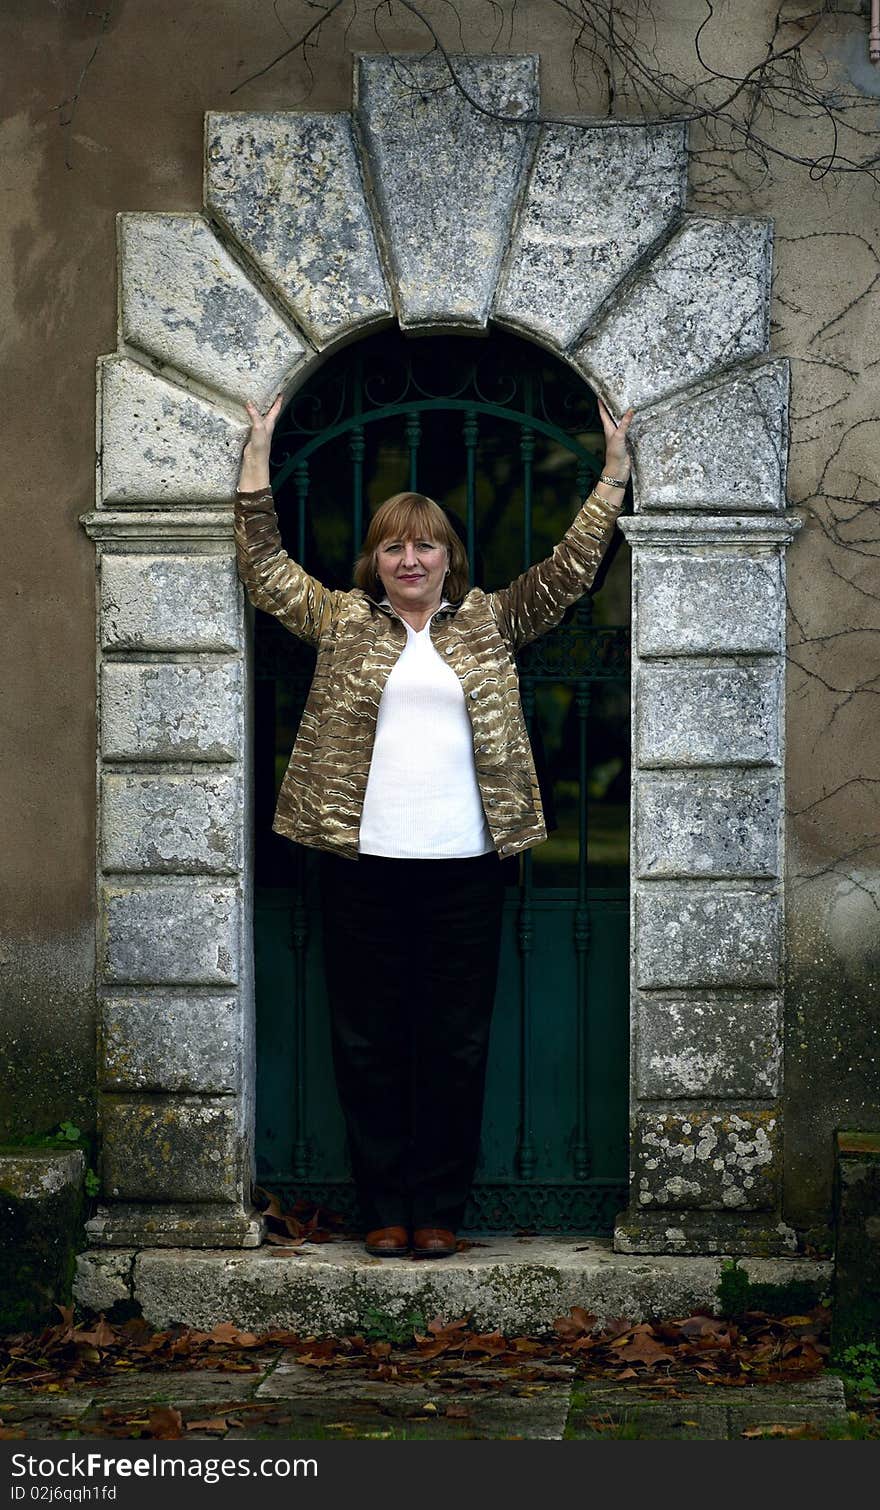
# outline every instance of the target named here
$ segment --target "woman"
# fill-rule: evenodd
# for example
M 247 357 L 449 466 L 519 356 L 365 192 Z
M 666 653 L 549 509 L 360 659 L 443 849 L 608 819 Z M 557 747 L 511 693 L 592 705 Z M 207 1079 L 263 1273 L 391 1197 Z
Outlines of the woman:
M 546 838 L 537 779 L 519 697 L 514 652 L 559 622 L 565 610 L 588 590 L 613 534 L 630 469 L 626 440 L 633 409 L 616 425 L 600 401 L 607 453 L 602 477 L 551 556 L 499 591 L 469 590 L 466 555 L 442 508 L 422 494 L 399 493 L 380 506 L 371 520 L 351 591 L 327 590 L 282 549 L 269 478 L 270 441 L 282 404 L 280 394 L 264 416 L 248 401 L 251 431 L 243 453 L 234 517 L 238 569 L 251 601 L 317 648 L 315 673 L 273 820 L 272 830 L 320 851 L 324 949 L 334 1066 L 359 1200 L 367 1224 L 366 1249 L 378 1257 L 452 1255 L 478 1156 L 489 1033 L 499 956 L 504 874 L 501 861 Z

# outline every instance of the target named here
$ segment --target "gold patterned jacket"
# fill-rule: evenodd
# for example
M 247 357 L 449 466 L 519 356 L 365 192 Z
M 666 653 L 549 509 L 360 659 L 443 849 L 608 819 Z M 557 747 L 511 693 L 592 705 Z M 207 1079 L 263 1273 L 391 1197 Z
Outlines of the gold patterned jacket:
M 271 829 L 299 843 L 357 859 L 359 831 L 381 696 L 388 677 L 406 642 L 406 626 L 390 605 L 378 603 L 362 590 L 329 590 L 309 574 L 283 550 L 271 489 L 236 495 L 233 521 L 239 576 L 251 601 L 317 650 L 317 662 L 308 698 L 278 799 Z M 534 763 L 520 700 L 514 652 L 559 623 L 566 609 L 589 589 L 612 537 L 621 506 L 590 495 L 550 557 L 530 568 L 507 587 L 489 593 L 477 588 L 433 616 L 430 632 L 435 647 L 460 678 L 472 726 L 476 772 L 488 826 L 497 851 L 504 858 L 544 841 L 546 830 Z

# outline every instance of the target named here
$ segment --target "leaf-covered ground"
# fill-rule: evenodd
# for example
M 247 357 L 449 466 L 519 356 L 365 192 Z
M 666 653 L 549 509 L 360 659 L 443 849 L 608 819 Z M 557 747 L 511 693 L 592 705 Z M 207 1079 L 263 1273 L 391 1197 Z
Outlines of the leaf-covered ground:
M 595 1316 L 577 1307 L 555 1320 L 552 1332 L 539 1336 L 506 1336 L 499 1331 L 480 1333 L 470 1329 L 467 1315 L 449 1322 L 437 1317 L 403 1344 L 370 1340 L 361 1335 L 318 1338 L 285 1331 L 245 1332 L 226 1322 L 205 1333 L 182 1325 L 158 1331 L 139 1318 L 114 1326 L 102 1316 L 96 1323 L 76 1324 L 72 1309 L 59 1308 L 61 1320 L 43 1331 L 0 1338 L 0 1382 L 36 1389 L 69 1388 L 106 1377 L 108 1369 L 208 1369 L 234 1372 L 255 1369 L 251 1354 L 273 1349 L 292 1351 L 300 1364 L 321 1370 L 350 1371 L 386 1380 L 420 1377 L 428 1368 L 434 1377 L 446 1363 L 485 1359 L 505 1364 L 538 1365 L 543 1361 L 573 1363 L 579 1374 L 623 1380 L 645 1374 L 659 1380 L 684 1376 L 731 1385 L 809 1377 L 822 1369 L 828 1356 L 828 1309 L 819 1305 L 806 1314 L 775 1318 L 763 1312 L 748 1312 L 734 1321 L 699 1313 L 687 1317 L 639 1322 L 617 1317 L 599 1325 Z

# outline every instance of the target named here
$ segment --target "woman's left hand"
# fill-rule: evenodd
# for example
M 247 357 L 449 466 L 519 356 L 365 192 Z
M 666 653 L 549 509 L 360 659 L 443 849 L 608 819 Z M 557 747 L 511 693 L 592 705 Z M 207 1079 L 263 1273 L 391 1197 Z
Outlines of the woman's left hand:
M 613 476 L 623 479 L 628 479 L 631 467 L 631 460 L 627 449 L 626 435 L 635 413 L 632 407 L 625 412 L 617 425 L 602 401 L 598 398 L 598 407 L 605 435 L 606 449 L 605 469 Z

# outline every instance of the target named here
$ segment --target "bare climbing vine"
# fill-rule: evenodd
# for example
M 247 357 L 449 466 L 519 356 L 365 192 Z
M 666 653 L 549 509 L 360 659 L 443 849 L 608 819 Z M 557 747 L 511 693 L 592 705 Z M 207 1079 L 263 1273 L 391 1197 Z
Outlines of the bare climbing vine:
M 80 68 L 72 93 L 53 108 L 58 113 L 59 123 L 65 132 L 65 150 L 64 165 L 67 170 L 72 170 L 71 147 L 75 117 L 85 79 L 101 47 L 103 40 L 113 16 L 113 6 L 111 2 L 102 10 L 86 10 L 86 16 L 94 18 L 97 22 L 97 33 L 91 51 Z
M 548 14 L 567 25 L 571 80 L 579 100 L 589 80 L 591 101 L 600 89 L 605 115 L 611 119 L 651 118 L 678 119 L 703 126 L 706 147 L 742 157 L 765 174 L 774 158 L 804 167 L 814 179 L 859 174 L 880 184 L 880 155 L 873 98 L 835 82 L 828 54 L 841 18 L 863 16 L 863 5 L 845 6 L 841 0 L 817 0 L 813 5 L 783 1 L 767 14 L 765 35 L 754 37 L 755 59 L 741 72 L 728 69 L 731 27 L 739 44 L 748 33 L 730 0 L 700 0 L 703 15 L 695 27 L 688 73 L 663 61 L 661 43 L 673 16 L 663 14 L 669 0 L 545 0 Z M 425 51 L 442 59 L 447 79 L 478 112 L 506 124 L 573 122 L 547 114 L 509 115 L 486 105 L 470 87 L 464 38 L 464 22 L 494 23 L 491 50 L 513 48 L 519 9 L 517 0 L 450 0 L 435 17 L 427 0 L 295 0 L 294 10 L 309 19 L 293 31 L 284 19 L 281 0 L 273 0 L 273 11 L 289 38 L 288 45 L 238 82 L 230 92 L 237 93 L 290 58 L 300 57 L 311 80 L 324 26 L 335 17 L 344 17 L 346 34 L 356 19 L 367 20 L 381 50 L 393 55 L 402 81 L 421 94 L 424 89 L 399 55 L 401 22 L 415 21 L 424 35 Z

